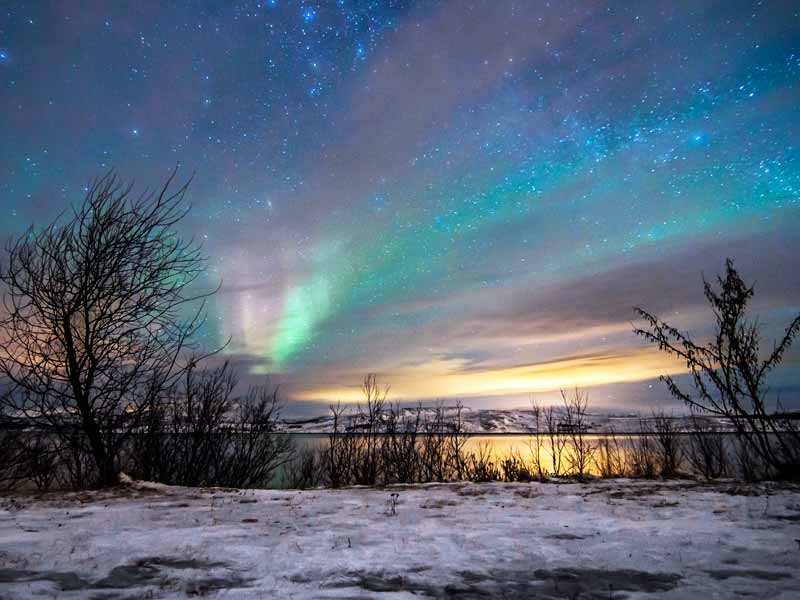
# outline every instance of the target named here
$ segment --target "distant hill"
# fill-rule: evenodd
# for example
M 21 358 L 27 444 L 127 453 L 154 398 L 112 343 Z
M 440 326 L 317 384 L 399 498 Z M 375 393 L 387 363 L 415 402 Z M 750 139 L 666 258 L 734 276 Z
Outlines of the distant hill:
M 462 421 L 465 432 L 473 434 L 528 434 L 535 431 L 536 418 L 533 411 L 521 409 L 515 410 L 479 409 L 462 407 L 461 412 Z M 600 434 L 613 432 L 618 433 L 633 433 L 652 430 L 655 422 L 651 415 L 642 415 L 635 413 L 593 413 L 586 415 L 586 432 Z M 329 433 L 333 427 L 333 420 L 331 416 L 325 415 L 303 419 L 283 419 L 280 424 L 283 431 L 298 433 Z M 419 409 L 423 422 L 432 420 L 436 411 L 432 406 L 420 408 L 402 408 L 402 418 L 413 418 Z M 690 428 L 690 418 L 687 414 L 672 417 L 677 430 L 687 432 Z M 717 430 L 728 431 L 732 429 L 726 421 L 713 417 L 701 417 L 715 424 Z M 361 429 L 364 424 L 355 419 L 345 419 L 345 424 L 355 430 Z M 450 419 L 454 418 L 456 409 L 452 407 L 445 407 L 446 418 Z M 540 434 L 545 432 L 544 418 L 540 418 Z M 350 415 L 355 417 L 356 413 L 352 408 Z

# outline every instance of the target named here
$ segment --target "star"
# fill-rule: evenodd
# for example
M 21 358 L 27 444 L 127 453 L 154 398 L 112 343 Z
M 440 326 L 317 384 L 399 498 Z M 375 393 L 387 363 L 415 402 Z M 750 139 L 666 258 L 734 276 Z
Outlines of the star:
M 302 10 L 302 18 L 305 24 L 310 23 L 315 20 L 317 14 L 315 9 L 311 7 L 307 7 Z
M 800 173 L 796 9 L 789 3 L 721 2 L 711 13 L 677 3 L 642 3 L 633 11 L 623 0 L 593 3 L 414 0 L 377 1 L 257 0 L 191 8 L 190 3 L 155 3 L 144 13 L 119 2 L 102 3 L 102 12 L 59 10 L 39 1 L 4 10 L 0 26 L 0 137 L 13 143 L 0 144 L 0 210 L 19 214 L 0 225 L 0 237 L 43 224 L 81 199 L 84 184 L 106 168 L 150 186 L 178 162 L 181 174 L 197 173 L 187 194 L 186 236 L 204 241 L 208 284 L 224 288 L 209 306 L 207 341 L 231 341 L 230 357 L 244 365 L 243 380 L 269 371 L 287 379 L 330 383 L 330 389 L 353 389 L 347 372 L 411 373 L 421 382 L 468 372 L 478 388 L 504 402 L 507 389 L 528 393 L 514 381 L 481 379 L 485 364 L 505 368 L 565 358 L 587 365 L 586 348 L 629 358 L 628 375 L 640 372 L 637 341 L 629 336 L 632 303 L 651 304 L 667 315 L 679 307 L 685 326 L 703 331 L 695 282 L 716 273 L 728 253 L 741 260 L 744 273 L 769 291 L 770 324 L 798 305 L 792 258 L 800 252 Z M 787 363 L 787 382 L 800 368 Z

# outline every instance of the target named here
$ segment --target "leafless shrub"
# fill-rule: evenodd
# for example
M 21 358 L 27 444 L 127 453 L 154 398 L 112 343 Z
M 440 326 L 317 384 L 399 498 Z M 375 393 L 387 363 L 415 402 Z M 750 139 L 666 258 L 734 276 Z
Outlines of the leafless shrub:
M 491 444 L 488 442 L 483 442 L 477 446 L 476 451 L 472 452 L 467 456 L 466 465 L 467 479 L 477 482 L 499 481 L 502 477 L 500 471 L 494 461 Z
M 645 322 L 645 329 L 635 329 L 636 334 L 657 345 L 661 350 L 686 361 L 694 387 L 694 393 L 684 391 L 670 376 L 662 376 L 673 396 L 680 399 L 695 412 L 724 418 L 737 434 L 740 441 L 779 479 L 800 479 L 800 432 L 793 416 L 784 411 L 778 400 L 773 403 L 768 400 L 767 375 L 780 363 L 800 330 L 800 314 L 788 325 L 782 339 L 762 358 L 759 320 L 747 318 L 747 308 L 754 294 L 754 288 L 745 284 L 729 258 L 725 266 L 725 277 L 718 277 L 719 289 L 703 279 L 705 295 L 712 308 L 716 323 L 716 330 L 713 340 L 704 346 L 696 343 L 687 335 L 640 308 L 634 309 Z
M 460 402 L 454 407 L 447 407 L 439 403 L 429 410 L 419 406 L 414 409 L 406 409 L 387 403 L 388 388 L 378 386 L 374 375 L 368 375 L 363 386 L 365 402 L 355 415 L 349 415 L 347 409 L 339 405 L 331 407 L 332 425 L 327 444 L 323 452 L 321 469 L 325 482 L 334 488 L 352 484 L 371 485 L 378 483 L 402 483 L 440 481 L 468 478 L 472 464 L 465 451 L 468 438 L 465 432 Z
M 512 449 L 508 455 L 500 460 L 499 470 L 503 481 L 512 482 L 529 482 L 535 477 L 535 470 L 533 466 L 527 462 L 519 452 Z
M 394 483 L 411 483 L 417 480 L 420 462 L 418 439 L 421 427 L 421 406 L 409 413 L 402 410 L 398 404 L 389 407 L 387 414 L 383 452 L 384 477 L 387 482 Z
M 280 402 L 277 389 L 262 386 L 252 387 L 243 398 L 233 395 L 238 382 L 237 373 L 226 363 L 217 368 L 209 370 L 197 370 L 194 366 L 186 371 L 182 385 L 171 388 L 146 417 L 139 435 L 132 437 L 131 472 L 140 478 L 185 486 L 216 485 L 231 487 L 268 486 L 275 471 L 287 460 L 291 442 L 287 436 L 276 431 Z
M 230 487 L 266 487 L 270 485 L 277 469 L 284 465 L 289 458 L 291 447 L 291 441 L 287 434 L 275 431 L 282 404 L 277 389 L 265 385 L 252 387 L 244 398 L 235 402 L 235 406 L 227 412 L 228 422 L 218 434 L 222 441 L 222 447 L 213 470 L 215 484 Z
M 80 431 L 69 432 L 70 439 L 64 444 L 61 455 L 61 463 L 62 469 L 59 473 L 59 487 L 79 490 L 95 485 L 97 472 L 96 463 L 89 448 L 84 434 Z
M 713 420 L 694 415 L 691 419 L 691 426 L 687 451 L 687 459 L 692 467 L 707 480 L 711 480 L 726 476 L 729 470 L 728 459 L 724 439 Z
M 628 471 L 625 455 L 625 450 L 612 428 L 608 434 L 601 437 L 596 448 L 595 459 L 595 464 L 599 475 L 603 478 L 613 478 L 626 476 Z
M 32 431 L 21 438 L 22 454 L 24 458 L 24 468 L 22 472 L 29 477 L 39 491 L 48 491 L 57 480 L 61 459 L 61 440 L 43 431 Z
M 758 459 L 749 449 L 748 445 L 737 437 L 733 442 L 734 446 L 734 453 L 738 474 L 741 479 L 747 482 L 754 482 L 763 479 L 765 475 L 763 466 Z
M 633 477 L 651 479 L 655 478 L 658 474 L 659 470 L 658 465 L 658 448 L 650 423 L 644 419 L 640 419 L 640 435 L 630 440 L 629 457 L 630 470 Z
M 24 442 L 24 432 L 15 428 L 8 428 L 0 431 L 0 490 L 7 490 L 12 489 L 28 478 L 31 471 Z
M 0 466 L 0 489 L 35 486 L 38 491 L 45 491 L 55 488 L 76 488 L 95 481 L 78 481 L 69 475 L 73 453 L 83 459 L 84 463 L 88 463 L 88 472 L 94 474 L 94 464 L 89 453 L 74 439 L 82 434 L 79 430 L 54 432 L 49 429 L 47 421 L 15 420 L 0 417 Z
M 678 428 L 673 417 L 668 416 L 661 411 L 653 412 L 653 417 L 655 437 L 659 455 L 659 468 L 661 477 L 673 477 L 677 472 L 682 461 L 682 451 Z
M 322 484 L 322 455 L 316 448 L 305 447 L 292 453 L 290 460 L 286 464 L 284 468 L 284 475 L 285 487 L 292 489 L 306 489 L 318 487 Z
M 237 383 L 235 371 L 226 363 L 216 369 L 208 370 L 198 370 L 195 364 L 185 371 L 182 385 L 170 388 L 146 416 L 144 428 L 141 435 L 134 438 L 134 456 L 137 460 L 133 470 L 140 478 L 185 486 L 213 485 L 217 463 L 223 459 L 225 442 L 222 434 L 226 419 L 234 403 L 233 393 Z

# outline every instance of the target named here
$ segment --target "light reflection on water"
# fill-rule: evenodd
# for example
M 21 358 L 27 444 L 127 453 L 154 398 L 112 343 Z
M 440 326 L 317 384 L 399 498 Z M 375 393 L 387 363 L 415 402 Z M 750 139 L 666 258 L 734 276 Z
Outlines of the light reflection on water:
M 534 470 L 537 459 L 543 470 L 552 475 L 557 464 L 561 475 L 569 475 L 575 454 L 575 445 L 569 434 L 561 434 L 559 444 L 545 434 L 534 435 L 526 434 L 467 434 L 463 453 L 488 456 L 497 468 L 505 458 L 514 457 L 520 459 Z M 654 435 L 630 434 L 583 434 L 581 443 L 590 457 L 587 463 L 586 473 L 592 475 L 602 475 L 600 466 L 610 460 L 618 462 L 617 468 L 627 468 L 633 459 L 634 447 L 641 446 L 641 442 L 645 437 L 649 441 L 651 452 L 657 453 L 657 443 Z M 327 447 L 329 434 L 301 433 L 291 434 L 297 449 L 304 448 L 321 449 Z M 688 443 L 688 434 L 678 434 L 682 444 Z M 554 454 L 561 459 L 553 461 Z M 679 467 L 685 466 L 682 461 Z M 418 440 L 422 438 L 420 433 Z

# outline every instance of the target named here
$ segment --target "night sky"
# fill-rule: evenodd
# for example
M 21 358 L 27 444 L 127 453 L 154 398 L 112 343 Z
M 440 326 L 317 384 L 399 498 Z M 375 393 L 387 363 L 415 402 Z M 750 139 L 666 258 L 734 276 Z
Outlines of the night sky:
M 534 391 L 547 400 L 559 386 L 587 386 L 596 405 L 642 407 L 667 400 L 657 375 L 681 369 L 632 335 L 633 305 L 642 305 L 700 336 L 708 330 L 700 274 L 713 277 L 731 255 L 747 280 L 756 282 L 757 308 L 768 336 L 776 336 L 800 305 L 800 5 L 793 2 L 664 2 L 470 1 L 206 2 L 4 1 L 0 8 L 0 234 L 18 234 L 32 223 L 44 224 L 82 197 L 87 181 L 113 167 L 142 186 L 158 184 L 178 162 L 184 177 L 196 172 L 185 231 L 203 242 L 209 261 L 208 285 L 222 283 L 203 335 L 210 346 L 232 338 L 224 353 L 252 378 L 268 372 L 294 400 L 352 400 L 363 373 L 375 371 L 391 385 L 394 399 L 462 398 L 478 406 L 518 406 Z M 773 380 L 776 393 L 799 406 L 800 352 L 795 350 Z

